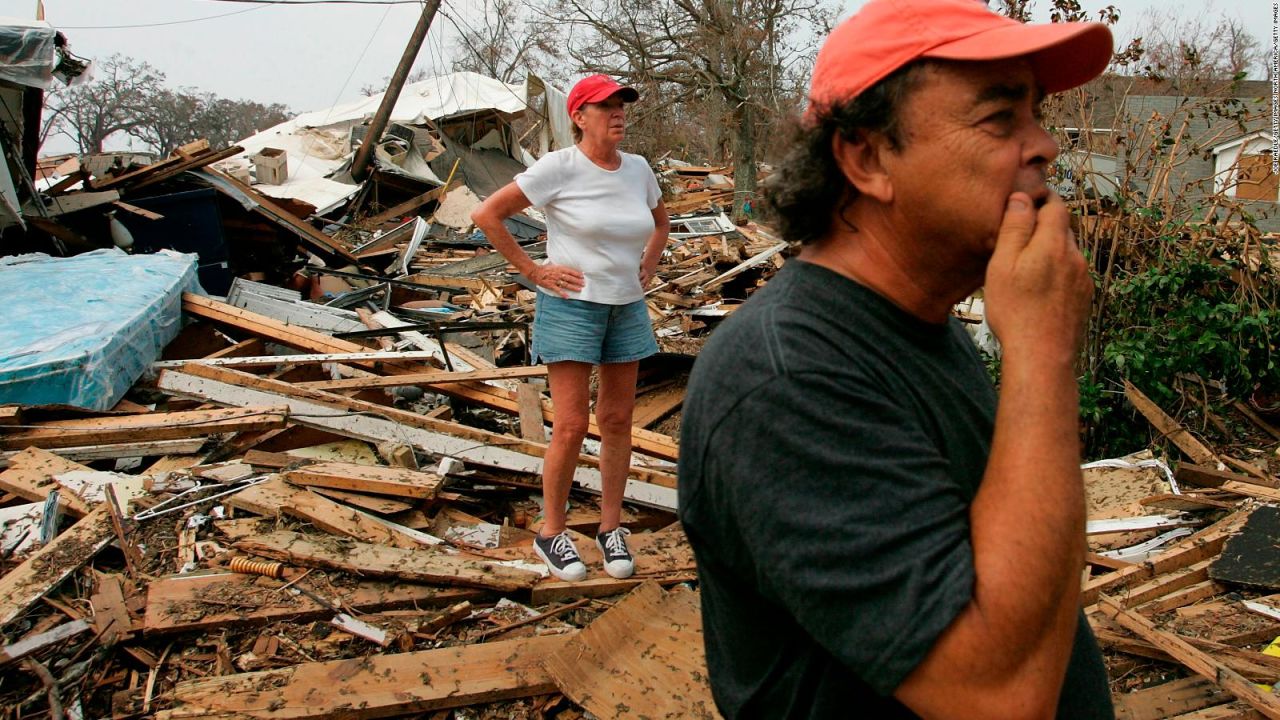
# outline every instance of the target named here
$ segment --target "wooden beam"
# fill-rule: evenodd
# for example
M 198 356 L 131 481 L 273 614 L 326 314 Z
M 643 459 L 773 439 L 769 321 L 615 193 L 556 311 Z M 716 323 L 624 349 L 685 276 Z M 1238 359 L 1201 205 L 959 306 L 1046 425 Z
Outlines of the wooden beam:
M 519 416 L 519 426 L 521 437 L 526 440 L 541 443 L 547 442 L 542 413 L 541 392 L 539 388 L 527 382 L 522 382 L 517 387 L 517 400 Z
M 1116 720 L 1166 720 L 1174 716 L 1228 702 L 1234 698 L 1210 681 L 1200 677 L 1190 677 L 1175 680 L 1155 686 L 1115 696 Z
M 157 381 L 159 388 L 177 394 L 232 405 L 256 405 L 268 400 L 288 404 L 294 422 L 374 442 L 390 440 L 411 443 L 426 450 L 503 469 L 535 474 L 540 473 L 545 446 L 411 413 L 221 368 L 193 366 L 182 372 L 164 370 Z M 631 468 L 631 474 L 640 480 L 628 480 L 626 497 L 632 501 L 669 510 L 675 508 L 674 476 L 641 468 Z M 574 480 L 580 485 L 597 493 L 602 489 L 597 459 L 583 456 Z
M 107 505 L 100 505 L 48 544 L 28 557 L 23 563 L 0 578 L 0 627 L 5 626 L 60 583 L 73 572 L 86 563 L 115 537 Z
M 152 364 L 152 369 L 177 369 L 189 364 L 205 365 L 234 368 L 274 367 L 278 365 L 298 365 L 332 363 L 352 363 L 373 368 L 378 362 L 415 362 L 429 360 L 438 354 L 430 351 L 360 351 L 347 353 L 316 353 L 262 356 L 233 357 L 222 354 L 211 355 L 205 358 L 181 360 L 170 360 L 158 361 Z M 236 346 L 232 346 L 220 352 L 226 352 L 245 343 L 241 343 Z M 253 342 L 262 343 L 261 339 L 254 337 Z
M 362 226 L 372 228 L 416 210 L 426 204 L 439 199 L 450 190 L 458 187 L 461 183 L 456 180 L 447 185 L 443 185 L 432 189 L 415 197 L 400 203 L 378 214 L 361 221 Z
M 345 660 L 302 664 L 287 668 L 181 682 L 174 687 L 175 708 L 158 712 L 157 720 L 199 719 L 204 720 L 367 720 L 547 694 L 557 691 L 555 684 L 542 666 L 545 659 L 565 646 L 572 635 L 556 635 L 395 654 L 377 654 Z
M 1169 654 L 1189 669 L 1215 683 L 1273 720 L 1280 720 L 1280 697 L 1260 691 L 1255 685 L 1241 675 L 1174 634 L 1158 629 L 1151 621 L 1137 613 L 1125 609 L 1114 599 L 1104 595 L 1099 597 L 1099 604 L 1103 612 L 1124 627 Z
M 1135 386 L 1126 379 L 1124 383 L 1126 396 L 1139 412 L 1160 432 L 1162 437 L 1166 437 L 1188 457 L 1198 464 L 1216 466 L 1220 462 L 1215 453 L 1195 437 L 1173 418 L 1166 413 Z
M 297 485 L 311 486 L 418 499 L 429 499 L 435 497 L 444 479 L 435 474 L 398 468 L 331 462 L 313 464 L 290 471 L 285 474 L 288 481 Z
M 646 428 L 655 423 L 682 406 L 685 398 L 686 387 L 679 385 L 674 385 L 646 393 L 636 399 L 632 422 L 636 427 Z
M 195 156 L 184 158 L 176 165 L 155 172 L 129 185 L 123 192 L 132 193 L 167 180 L 187 171 L 201 168 L 234 156 L 243 152 L 243 148 L 239 146 L 232 146 L 222 150 L 205 153 Z M 102 189 L 101 185 L 94 189 Z M 118 185 L 124 183 L 113 183 Z
M 280 408 L 256 407 L 145 414 L 55 421 L 40 423 L 33 429 L 0 435 L 0 449 L 16 450 L 28 447 L 53 448 L 177 439 L 285 427 L 287 418 Z
M 156 579 L 148 585 L 146 613 L 143 623 L 143 634 L 152 635 L 192 632 L 207 632 L 225 627 L 248 628 L 283 620 L 303 622 L 330 617 L 334 610 L 303 595 L 293 596 L 278 591 L 295 578 L 275 579 L 231 573 L 219 573 L 208 575 L 183 575 Z M 363 612 L 374 612 L 404 607 L 440 607 L 466 600 L 478 600 L 487 596 L 485 591 L 468 588 L 441 588 L 409 583 L 364 580 L 352 587 L 341 585 L 325 586 L 325 593 L 329 599 L 341 602 L 343 607 Z M 235 605 L 225 604 L 228 597 L 235 598 Z
M 535 377 L 543 377 L 547 375 L 546 365 L 535 366 L 470 370 L 457 372 L 447 372 L 443 371 L 386 376 L 368 377 L 296 383 L 300 386 L 322 390 L 340 390 L 388 387 L 432 385 L 442 383 Z
M 1242 527 L 1248 516 L 1248 512 L 1237 512 L 1225 518 L 1176 544 L 1157 556 L 1140 563 L 1095 578 L 1087 582 L 1082 589 L 1082 605 L 1089 606 L 1096 603 L 1100 594 L 1135 583 L 1146 581 L 1158 575 L 1191 565 L 1217 556 L 1222 550 L 1227 539 Z
M 411 549 L 423 545 L 414 539 L 366 516 L 351 508 L 308 490 L 288 485 L 278 476 L 261 483 L 253 485 L 231 496 L 228 501 L 232 506 L 272 518 L 281 513 L 302 519 L 329 533 L 393 547 Z
M 64 623 L 50 630 L 7 645 L 0 649 L 0 667 L 4 666 L 48 647 L 60 644 L 91 627 L 87 621 L 80 619 Z
M 331 543 L 286 530 L 236 541 L 234 547 L 250 553 L 305 566 L 340 570 L 364 577 L 397 578 L 404 581 L 510 591 L 531 588 L 542 576 L 536 572 L 517 569 L 461 554 L 447 554 L 442 550 L 430 547 L 421 547 L 411 550 L 353 541 L 347 541 L 336 547 Z
M 13 455 L 9 460 L 9 468 L 0 474 L 0 489 L 14 494 L 33 502 L 43 502 L 51 490 L 59 489 L 59 504 L 67 514 L 77 518 L 87 515 L 93 508 L 75 493 L 64 487 L 55 479 L 58 474 L 74 471 L 88 471 L 90 468 L 39 448 L 28 448 Z
M 189 454 L 197 452 L 206 442 L 205 438 L 150 441 L 131 443 L 118 443 L 60 448 L 50 448 L 50 452 L 71 461 L 80 462 L 109 459 L 154 456 L 160 456 L 168 454 Z M 0 466 L 10 466 L 13 459 L 20 453 L 26 451 L 0 451 Z

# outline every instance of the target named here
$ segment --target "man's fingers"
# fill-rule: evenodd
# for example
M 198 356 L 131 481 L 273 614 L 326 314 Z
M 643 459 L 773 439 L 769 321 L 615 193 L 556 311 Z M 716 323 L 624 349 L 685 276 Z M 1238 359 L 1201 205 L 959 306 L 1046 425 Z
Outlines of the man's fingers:
M 1026 246 L 1030 239 L 1036 224 L 1036 214 L 1029 195 L 1021 192 L 1015 192 L 1010 195 L 1006 205 L 1006 209 L 997 238 L 995 253 L 1002 254 L 1019 251 Z

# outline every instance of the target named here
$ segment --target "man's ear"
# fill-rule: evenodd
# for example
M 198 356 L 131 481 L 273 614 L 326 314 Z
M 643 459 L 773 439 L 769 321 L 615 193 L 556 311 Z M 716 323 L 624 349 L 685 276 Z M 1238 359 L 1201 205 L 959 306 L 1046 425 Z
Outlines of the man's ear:
M 850 139 L 838 132 L 833 135 L 831 149 L 836 162 L 847 181 L 856 188 L 859 194 L 870 197 L 882 203 L 890 203 L 893 198 L 893 188 L 891 180 L 884 165 L 881 161 L 882 153 L 889 152 L 887 138 L 878 133 L 859 130 L 854 138 Z

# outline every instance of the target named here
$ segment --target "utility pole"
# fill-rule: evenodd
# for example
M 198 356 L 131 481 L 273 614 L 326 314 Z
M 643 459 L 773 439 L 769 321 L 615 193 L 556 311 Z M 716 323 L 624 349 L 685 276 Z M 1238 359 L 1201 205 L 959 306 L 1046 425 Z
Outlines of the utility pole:
M 352 163 L 350 173 L 356 182 L 362 182 L 368 174 L 368 169 L 372 161 L 374 150 L 389 120 L 390 115 L 412 67 L 434 17 L 440 5 L 440 0 L 427 0 L 422 13 L 397 67 L 377 111 L 369 124 L 368 129 Z

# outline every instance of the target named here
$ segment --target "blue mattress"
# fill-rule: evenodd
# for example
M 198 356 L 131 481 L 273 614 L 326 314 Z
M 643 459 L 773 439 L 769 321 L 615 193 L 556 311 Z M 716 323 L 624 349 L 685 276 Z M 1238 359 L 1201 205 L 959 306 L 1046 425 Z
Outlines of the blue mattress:
M 117 249 L 103 249 L 64 259 L 39 254 L 0 258 L 0 404 L 64 404 L 102 411 L 113 407 L 181 329 L 181 293 L 201 290 L 196 277 L 197 255 L 165 251 L 149 255 L 130 255 Z

